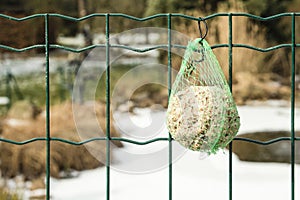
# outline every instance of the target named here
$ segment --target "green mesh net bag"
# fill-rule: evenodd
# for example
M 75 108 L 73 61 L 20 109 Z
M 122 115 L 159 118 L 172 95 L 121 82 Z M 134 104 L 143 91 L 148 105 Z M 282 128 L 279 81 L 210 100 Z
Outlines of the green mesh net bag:
M 181 66 L 180 70 L 173 85 L 167 112 L 167 128 L 174 139 L 186 148 L 196 151 L 205 152 L 209 154 L 215 153 L 220 149 L 224 149 L 237 133 L 240 126 L 240 120 L 236 106 L 231 94 L 230 90 L 224 75 L 220 66 L 208 43 L 203 39 L 199 38 L 189 42 Z

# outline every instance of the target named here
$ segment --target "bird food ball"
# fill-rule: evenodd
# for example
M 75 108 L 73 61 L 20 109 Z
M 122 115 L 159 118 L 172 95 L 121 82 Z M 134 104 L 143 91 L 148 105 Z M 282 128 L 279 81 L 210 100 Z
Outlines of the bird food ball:
M 167 113 L 167 126 L 170 133 L 174 139 L 186 148 L 196 151 L 211 152 L 215 152 L 220 148 L 224 148 L 232 139 L 238 130 L 240 124 L 239 121 L 239 117 L 234 103 L 231 96 L 226 95 L 226 92 L 219 87 L 215 86 L 189 86 L 171 95 Z

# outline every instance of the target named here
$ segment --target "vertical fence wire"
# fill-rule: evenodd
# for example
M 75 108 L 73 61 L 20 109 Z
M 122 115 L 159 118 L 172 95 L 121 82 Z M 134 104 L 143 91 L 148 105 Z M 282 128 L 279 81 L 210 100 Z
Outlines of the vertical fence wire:
M 229 78 L 228 82 L 229 82 L 230 91 L 232 91 L 232 60 L 233 54 L 232 47 L 233 49 L 232 32 L 232 13 L 229 13 L 228 16 L 228 66 Z M 232 195 L 233 191 L 232 180 L 232 170 L 233 166 L 232 161 L 232 147 L 233 143 L 231 142 L 230 141 L 229 148 L 229 200 L 231 200 L 233 199 Z
M 50 149 L 51 140 L 50 135 L 50 82 L 49 63 L 49 15 L 45 14 L 45 63 L 45 78 L 46 106 L 46 199 L 49 200 L 50 198 Z
M 110 37 L 110 33 L 109 18 L 109 14 L 105 14 L 106 34 L 106 200 L 110 200 L 110 153 L 110 139 L 111 141 L 110 132 Z
M 172 84 L 172 57 L 171 50 L 172 46 L 171 41 L 171 30 L 172 26 L 171 21 L 171 15 L 169 12 L 168 17 L 168 96 L 170 97 L 171 90 Z M 169 188 L 169 200 L 172 200 L 172 176 L 173 178 L 172 173 L 172 137 L 169 132 L 168 144 L 169 150 Z
M 292 53 L 291 60 L 291 199 L 294 200 L 295 198 L 295 127 L 294 123 L 295 119 L 295 49 L 296 45 L 295 36 L 295 13 L 292 13 L 291 22 L 291 45 L 292 43 L 291 49 Z

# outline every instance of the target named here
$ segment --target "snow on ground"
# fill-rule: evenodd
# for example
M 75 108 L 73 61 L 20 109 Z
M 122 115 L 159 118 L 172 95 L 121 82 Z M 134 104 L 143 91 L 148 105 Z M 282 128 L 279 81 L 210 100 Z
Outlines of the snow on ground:
M 140 172 L 143 168 L 147 169 L 149 160 L 144 160 L 139 156 L 134 156 L 133 151 L 142 148 L 140 155 L 146 152 L 148 144 L 143 150 L 143 147 L 126 143 L 123 150 L 118 149 L 114 150 L 115 159 L 118 161 L 111 166 L 110 181 L 110 199 L 115 200 L 151 200 L 155 199 L 159 200 L 168 199 L 169 184 L 168 179 L 168 170 L 166 162 L 161 160 L 167 160 L 167 153 L 161 145 L 166 145 L 167 141 L 158 142 L 160 146 L 155 143 L 151 144 L 155 150 L 161 153 L 159 157 L 163 159 L 152 160 L 161 164 L 161 168 L 156 165 L 150 165 L 150 167 L 158 167 L 157 170 L 151 173 L 143 173 L 135 174 L 123 172 L 129 167 L 134 168 L 135 165 L 139 166 L 135 169 Z M 179 158 L 173 164 L 173 200 L 191 199 L 218 200 L 228 199 L 228 151 L 220 152 L 216 155 L 212 155 L 204 159 L 197 152 L 187 151 L 181 152 Z M 290 176 L 291 168 L 289 164 L 269 163 L 255 163 L 239 161 L 237 157 L 233 154 L 233 199 L 240 200 L 279 200 L 290 199 Z M 95 200 L 99 200 L 106 199 L 106 170 L 105 167 L 81 172 L 77 178 L 59 180 L 55 179 L 51 179 L 51 195 L 53 200 L 80 200 L 84 199 Z M 272 130 L 290 130 L 290 108 L 274 106 L 264 105 L 262 106 L 243 106 L 238 108 L 241 118 L 241 124 L 240 133 L 253 131 Z M 131 129 L 133 135 L 125 135 L 130 138 L 139 139 L 134 133 L 138 134 L 138 131 L 151 129 L 149 122 L 149 117 L 153 117 L 151 124 L 157 125 L 156 121 L 163 121 L 165 115 L 162 111 L 151 115 L 147 109 L 142 116 L 141 112 L 137 115 L 128 116 L 120 115 L 120 126 L 125 133 L 134 123 L 139 125 L 136 132 Z M 143 137 L 159 137 L 163 136 L 164 128 L 153 128 L 158 131 L 156 135 L 152 135 L 147 131 Z M 298 181 L 300 165 L 296 165 L 296 199 L 299 199 L 299 183 Z M 295 121 L 298 122 L 300 118 L 296 109 Z M 296 130 L 300 129 L 299 125 L 296 122 Z M 148 148 L 148 152 L 153 153 Z M 127 157 L 131 154 L 132 158 Z M 176 153 L 178 149 L 173 151 Z
M 5 105 L 9 104 L 10 101 L 8 97 L 1 97 L 0 95 L 0 105 Z

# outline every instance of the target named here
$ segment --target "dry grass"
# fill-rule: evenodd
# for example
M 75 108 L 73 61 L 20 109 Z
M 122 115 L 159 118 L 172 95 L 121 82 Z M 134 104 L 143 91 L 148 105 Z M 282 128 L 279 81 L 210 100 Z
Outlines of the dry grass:
M 260 100 L 262 101 L 270 99 L 283 99 L 288 100 L 290 95 L 290 87 L 286 85 L 286 86 L 282 84 L 283 79 L 275 74 L 258 74 L 255 76 L 249 72 L 240 72 L 235 74 L 235 81 L 233 87 L 233 95 L 237 104 L 240 105 L 247 104 L 248 101 L 255 100 Z
M 0 187 L 0 200 L 17 200 L 22 199 L 16 194 L 14 194 L 8 191 L 7 190 Z
M 46 162 L 46 145 L 45 141 L 39 141 L 19 146 L 6 143 L 1 143 L 0 148 L 1 153 L 0 156 L 1 163 L 0 167 L 3 176 L 9 177 L 13 177 L 19 174 L 23 174 L 26 179 L 35 179 L 45 174 Z M 51 142 L 50 158 L 51 166 L 50 164 L 51 176 L 59 178 L 61 171 L 91 169 L 101 166 L 105 158 L 105 153 L 106 149 L 104 141 L 94 142 L 97 146 L 97 153 L 99 157 L 96 158 L 92 156 L 85 146 L 75 146 L 68 144 L 55 141 Z M 56 105 L 51 108 L 51 137 L 58 137 L 73 141 L 79 141 L 83 140 L 78 135 L 73 118 L 72 107 L 72 103 L 68 102 L 61 105 Z M 4 125 L 2 136 L 3 138 L 21 141 L 36 137 L 45 137 L 45 117 L 42 112 L 35 120 L 31 119 L 27 120 L 25 124 L 14 126 Z M 98 120 L 102 127 L 105 122 L 105 105 L 99 102 L 96 106 Z M 111 129 L 111 137 L 118 136 L 119 135 L 112 126 Z M 113 141 L 116 146 L 121 147 L 122 145 L 119 141 Z M 89 113 L 90 111 L 84 109 L 85 113 Z
M 232 17 L 232 42 L 234 43 L 247 44 L 253 46 L 264 48 L 267 46 L 265 35 L 265 30 L 261 27 L 253 23 L 249 18 L 243 17 Z M 262 53 L 258 53 L 252 50 L 245 49 L 241 48 L 233 48 L 233 72 L 245 71 L 254 73 L 259 72 L 264 69 L 263 64 L 263 57 Z M 218 17 L 211 20 L 207 21 L 209 29 L 208 34 L 206 38 L 210 45 L 219 44 L 229 44 L 229 32 L 228 28 L 229 26 L 228 17 Z M 230 0 L 229 2 L 221 3 L 219 4 L 218 12 L 247 12 L 242 3 L 234 0 Z M 224 72 L 227 76 L 228 68 L 228 48 L 219 48 L 214 50 L 214 54 L 215 53 Z M 178 28 L 182 32 L 187 33 L 191 38 L 195 38 L 199 37 L 199 32 L 198 27 L 196 22 L 192 22 L 194 23 L 188 24 L 181 23 Z M 206 16 L 208 13 L 194 12 L 188 14 L 195 16 Z

